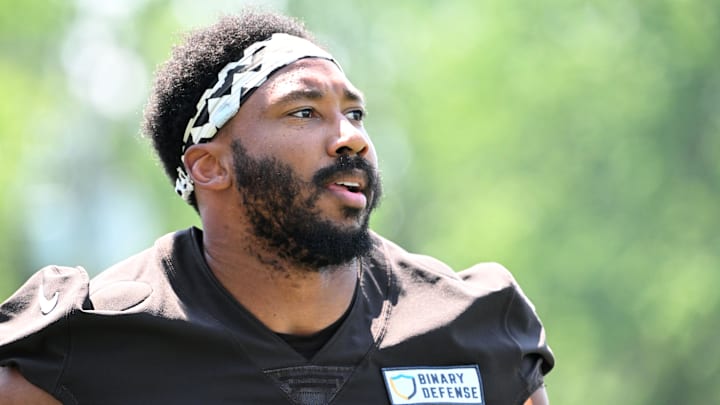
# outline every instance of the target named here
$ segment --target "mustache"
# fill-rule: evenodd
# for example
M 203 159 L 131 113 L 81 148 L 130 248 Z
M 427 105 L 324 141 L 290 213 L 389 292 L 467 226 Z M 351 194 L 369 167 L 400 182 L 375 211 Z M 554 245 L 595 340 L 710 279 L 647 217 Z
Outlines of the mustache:
M 314 184 L 320 187 L 339 174 L 360 170 L 365 174 L 367 181 L 366 190 L 376 191 L 378 186 L 379 178 L 376 168 L 365 159 L 359 156 L 340 155 L 338 159 L 332 164 L 317 171 L 312 180 Z

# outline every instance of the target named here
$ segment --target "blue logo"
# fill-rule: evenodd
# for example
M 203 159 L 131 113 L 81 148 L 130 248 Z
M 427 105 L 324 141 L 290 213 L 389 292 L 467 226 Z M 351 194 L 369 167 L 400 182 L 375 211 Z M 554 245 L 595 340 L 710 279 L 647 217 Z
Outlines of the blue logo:
M 404 374 L 400 374 L 389 378 L 389 384 L 394 393 L 398 396 L 406 400 L 411 399 L 417 392 L 417 388 L 415 378 L 409 375 Z

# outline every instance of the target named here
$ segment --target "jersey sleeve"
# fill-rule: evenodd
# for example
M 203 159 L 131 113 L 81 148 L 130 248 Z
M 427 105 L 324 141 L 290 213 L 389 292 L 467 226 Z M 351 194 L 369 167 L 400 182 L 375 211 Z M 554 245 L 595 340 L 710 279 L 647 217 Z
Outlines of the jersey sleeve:
M 511 289 L 512 293 L 505 308 L 504 321 L 505 332 L 514 343 L 519 360 L 517 360 L 519 376 L 525 381 L 527 392 L 531 393 L 543 385 L 544 377 L 554 366 L 555 361 L 553 353 L 546 340 L 546 335 L 544 327 L 536 311 L 535 307 L 525 294 L 510 272 L 501 265 L 496 263 L 482 263 L 460 273 L 466 281 L 483 284 L 491 289 Z
M 505 318 L 506 326 L 508 333 L 515 341 L 522 357 L 521 373 L 528 385 L 528 391 L 532 393 L 543 384 L 544 377 L 554 366 L 554 355 L 547 343 L 545 329 L 537 314 L 534 306 L 524 293 L 517 283 L 513 283 L 515 293 Z
M 38 271 L 14 294 L 0 305 L 0 366 L 15 366 L 27 380 L 51 394 L 59 398 L 58 385 L 66 359 L 69 343 L 68 319 L 70 314 L 89 304 L 88 295 L 89 276 L 82 268 L 48 266 Z

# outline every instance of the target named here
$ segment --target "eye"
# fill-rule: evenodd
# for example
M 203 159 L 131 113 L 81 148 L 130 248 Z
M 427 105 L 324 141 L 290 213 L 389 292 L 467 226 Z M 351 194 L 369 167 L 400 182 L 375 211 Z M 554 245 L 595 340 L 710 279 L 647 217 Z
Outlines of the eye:
M 357 121 L 361 121 L 365 118 L 366 114 L 365 110 L 359 109 L 355 109 L 357 110 L 352 110 L 346 113 L 346 117 L 351 120 Z
M 291 116 L 298 118 L 312 118 L 314 114 L 314 112 L 312 108 L 304 108 L 290 113 L 290 117 Z

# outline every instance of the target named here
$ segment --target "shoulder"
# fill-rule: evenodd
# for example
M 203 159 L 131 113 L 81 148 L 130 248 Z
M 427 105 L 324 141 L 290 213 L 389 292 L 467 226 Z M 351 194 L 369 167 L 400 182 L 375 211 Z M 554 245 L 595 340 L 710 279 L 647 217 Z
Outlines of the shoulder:
M 509 382 L 520 379 L 523 387 L 532 391 L 541 385 L 544 376 L 554 366 L 554 357 L 545 340 L 545 331 L 532 303 L 527 298 L 511 273 L 501 264 L 492 262 L 476 264 L 467 269 L 456 271 L 446 264 L 432 257 L 410 253 L 390 241 L 378 237 L 377 257 L 382 258 L 388 267 L 387 273 L 392 281 L 390 319 L 387 324 L 381 348 L 385 350 L 401 350 L 404 354 L 416 349 L 414 360 L 429 346 L 437 346 L 444 360 L 456 358 L 466 361 L 473 358 L 485 371 L 484 375 L 498 387 L 510 388 Z
M 47 266 L 34 273 L 16 292 L 0 305 L 0 348 L 10 343 L 32 335 L 53 325 L 61 323 L 74 314 L 96 310 L 125 310 L 138 304 L 150 296 L 152 292 L 164 283 L 165 274 L 163 260 L 173 248 L 174 240 L 190 231 L 184 231 L 162 237 L 150 248 L 108 268 L 91 280 L 86 270 L 81 267 Z
M 87 302 L 89 278 L 87 272 L 81 267 L 47 266 L 34 274 L 9 298 L 0 307 L 0 347 L 24 336 L 35 333 L 44 328 L 61 320 L 76 309 L 81 309 Z
M 157 239 L 152 246 L 113 265 L 99 273 L 91 282 L 94 287 L 101 286 L 119 280 L 141 280 L 147 278 L 154 268 L 170 260 L 173 254 L 174 247 L 176 239 L 181 239 L 190 231 L 178 231 L 178 232 L 167 234 Z
M 393 242 L 376 235 L 377 245 L 380 254 L 384 259 L 392 275 L 401 287 L 419 287 L 423 285 L 436 287 L 440 284 L 452 288 L 475 290 L 483 295 L 518 285 L 513 276 L 505 267 L 498 263 L 490 262 L 477 264 L 465 270 L 457 271 L 442 261 L 430 256 L 408 252 Z
M 89 296 L 94 310 L 114 311 L 140 310 L 144 307 L 140 305 L 154 295 L 163 296 L 170 284 L 169 278 L 177 269 L 177 257 L 176 251 L 186 251 L 191 250 L 192 230 L 184 230 L 165 235 L 157 240 L 153 246 L 110 267 L 91 280 L 89 287 Z
M 411 333 L 417 334 L 448 327 L 460 327 L 472 331 L 484 324 L 505 325 L 509 313 L 513 312 L 514 302 L 521 301 L 517 299 L 519 290 L 510 272 L 498 263 L 481 263 L 459 272 L 439 260 L 429 256 L 410 253 L 392 242 L 380 238 L 377 247 L 375 262 L 380 264 L 383 259 L 385 263 L 389 299 L 393 319 L 403 325 L 413 321 L 417 330 Z M 386 340 L 391 342 L 402 341 L 410 331 L 404 327 L 389 334 Z M 379 265 L 375 267 L 375 274 L 381 273 L 383 266 Z
M 79 267 L 48 266 L 36 272 L 10 297 L 0 305 L 0 366 L 11 366 L 17 369 L 3 369 L 4 388 L 19 386 L 28 388 L 39 387 L 55 395 L 64 395 L 59 384 L 70 362 L 66 361 L 76 348 L 71 344 L 84 340 L 89 341 L 96 338 L 97 328 L 88 325 L 117 325 L 121 322 L 132 322 L 143 317 L 125 316 L 135 314 L 161 314 L 165 317 L 178 318 L 182 312 L 182 305 L 172 299 L 173 290 L 168 273 L 172 272 L 173 255 L 178 251 L 187 251 L 187 231 L 167 235 L 159 239 L 154 246 L 107 269 L 91 280 L 87 272 Z M 0 405 L 5 404 L 2 393 L 0 393 Z
M 72 314 L 79 312 L 88 306 L 88 276 L 84 269 L 77 267 L 48 266 L 38 271 L 6 301 L 0 307 L 0 366 L 13 366 L 23 371 L 22 375 L 14 369 L 2 368 L 0 395 L 0 404 L 27 403 L 48 403 L 40 401 L 3 402 L 1 399 L 27 396 L 32 398 L 43 393 L 37 386 L 49 392 L 54 392 L 58 375 L 62 372 L 64 356 L 67 350 L 69 342 L 67 331 L 68 320 Z

